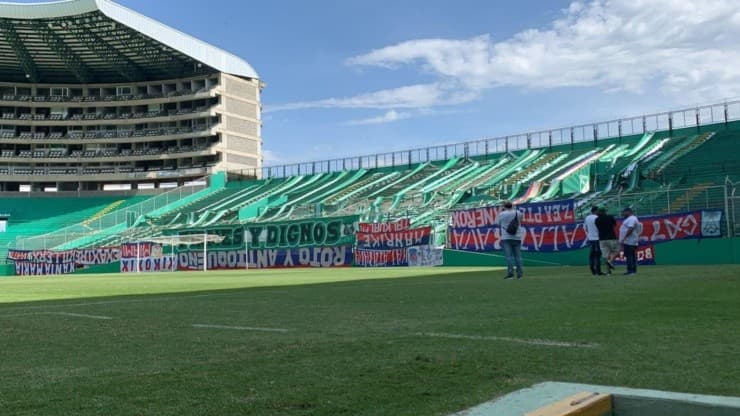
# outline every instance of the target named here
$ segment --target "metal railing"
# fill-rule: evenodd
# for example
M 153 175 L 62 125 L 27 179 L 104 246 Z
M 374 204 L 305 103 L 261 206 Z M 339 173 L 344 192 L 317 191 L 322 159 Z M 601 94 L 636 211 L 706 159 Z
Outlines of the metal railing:
M 23 250 L 32 250 L 52 248 L 87 236 L 91 236 L 116 226 L 127 223 L 133 218 L 137 218 L 142 215 L 148 213 L 196 193 L 208 187 L 206 178 L 200 179 L 207 185 L 181 186 L 161 194 L 154 196 L 134 205 L 113 211 L 91 221 L 89 220 L 60 229 L 51 233 L 30 237 L 18 237 L 14 243 L 11 242 L 12 248 Z
M 664 189 L 650 191 L 616 194 L 604 202 L 617 208 L 631 206 L 644 215 L 657 215 L 677 213 L 705 209 L 725 209 L 725 202 L 727 197 L 725 187 L 721 185 L 713 186 L 696 186 L 689 188 L 679 188 L 673 189 L 669 186 Z M 584 209 L 591 208 L 585 205 Z
M 360 156 L 263 167 L 259 170 L 245 170 L 240 173 L 249 176 L 258 176 L 262 178 L 280 178 L 298 175 L 307 175 L 365 168 L 397 167 L 426 162 L 446 160 L 455 157 L 482 157 L 493 154 L 526 149 L 546 148 L 559 145 L 589 142 L 643 134 L 647 132 L 666 131 L 725 123 L 740 119 L 740 100 L 731 100 L 718 103 L 658 113 L 567 127 L 551 129 L 495 138 L 488 138 L 452 144 Z

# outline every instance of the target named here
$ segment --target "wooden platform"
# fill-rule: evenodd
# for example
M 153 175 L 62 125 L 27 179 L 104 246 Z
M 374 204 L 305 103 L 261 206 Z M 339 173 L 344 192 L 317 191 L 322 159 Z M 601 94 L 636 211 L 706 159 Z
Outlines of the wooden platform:
M 526 413 L 525 416 L 608 416 L 612 414 L 612 396 L 609 394 L 605 394 L 590 392 L 581 392 L 579 393 L 531 412 Z

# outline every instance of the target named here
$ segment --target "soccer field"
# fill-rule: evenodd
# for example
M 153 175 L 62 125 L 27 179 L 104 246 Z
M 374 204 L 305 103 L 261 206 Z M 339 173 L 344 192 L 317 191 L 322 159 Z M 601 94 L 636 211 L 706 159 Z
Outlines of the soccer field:
M 501 269 L 352 269 L 81 276 L 0 280 L 0 415 L 446 415 L 539 382 L 550 380 L 736 396 L 740 394 L 740 266 L 642 267 L 636 277 L 593 278 L 586 268 L 530 268 L 522 281 L 504 281 Z

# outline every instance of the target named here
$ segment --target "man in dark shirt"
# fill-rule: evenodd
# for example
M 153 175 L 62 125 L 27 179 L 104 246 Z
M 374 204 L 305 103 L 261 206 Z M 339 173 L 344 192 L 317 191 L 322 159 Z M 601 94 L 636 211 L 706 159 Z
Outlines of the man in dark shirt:
M 596 226 L 598 230 L 600 248 L 603 255 L 606 260 L 609 275 L 614 268 L 612 261 L 619 255 L 620 247 L 618 239 L 615 231 L 617 223 L 615 218 L 607 213 L 607 209 L 603 207 L 598 210 L 598 216 L 595 221 Z

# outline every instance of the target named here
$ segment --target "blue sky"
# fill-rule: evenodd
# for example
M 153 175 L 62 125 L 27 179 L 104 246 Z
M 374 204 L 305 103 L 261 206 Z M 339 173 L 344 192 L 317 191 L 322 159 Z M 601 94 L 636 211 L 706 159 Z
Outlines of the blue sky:
M 324 0 L 276 0 L 261 2 L 238 0 L 117 0 L 121 4 L 238 55 L 252 64 L 267 85 L 263 97 L 263 137 L 267 165 L 375 153 L 487 137 L 491 137 L 665 110 L 740 96 L 740 52 L 736 40 L 740 38 L 740 13 L 736 0 L 695 2 L 673 0 L 549 1 L 433 0 L 376 1 Z

